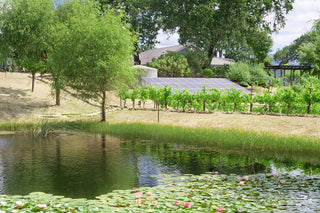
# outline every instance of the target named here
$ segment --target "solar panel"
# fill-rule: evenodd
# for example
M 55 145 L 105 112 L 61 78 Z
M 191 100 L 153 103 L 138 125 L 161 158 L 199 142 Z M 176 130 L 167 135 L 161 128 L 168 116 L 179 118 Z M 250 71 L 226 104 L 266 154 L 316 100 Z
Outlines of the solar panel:
M 241 89 L 245 90 L 242 92 L 249 94 L 250 92 L 239 85 L 227 79 L 223 78 L 158 78 L 142 77 L 142 85 L 152 86 L 164 86 L 169 85 L 167 86 L 172 87 L 173 93 L 178 87 L 181 92 L 185 89 L 186 89 L 191 93 L 195 93 L 200 90 L 202 90 L 205 86 L 207 89 L 212 88 L 216 88 L 220 90 L 235 88 L 237 90 L 241 90 Z

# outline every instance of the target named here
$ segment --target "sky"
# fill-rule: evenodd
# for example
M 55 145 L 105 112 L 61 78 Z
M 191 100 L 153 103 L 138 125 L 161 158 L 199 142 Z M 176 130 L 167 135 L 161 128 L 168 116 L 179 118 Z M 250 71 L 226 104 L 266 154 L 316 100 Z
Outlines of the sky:
M 286 16 L 286 26 L 277 33 L 272 34 L 273 44 L 272 52 L 274 52 L 278 49 L 280 49 L 288 45 L 292 42 L 297 38 L 306 32 L 310 31 L 313 25 L 313 21 L 320 18 L 320 0 L 295 0 L 295 3 L 293 5 L 293 10 L 289 12 Z M 178 38 L 179 38 L 178 34 L 167 34 L 160 31 L 159 35 L 158 35 L 157 39 L 160 43 L 155 46 L 158 47 L 163 47 L 170 46 L 178 44 Z

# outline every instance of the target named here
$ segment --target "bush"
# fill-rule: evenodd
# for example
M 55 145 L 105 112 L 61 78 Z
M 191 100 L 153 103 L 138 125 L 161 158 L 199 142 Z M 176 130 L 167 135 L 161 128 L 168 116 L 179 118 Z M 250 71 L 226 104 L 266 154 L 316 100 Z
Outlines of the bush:
M 203 70 L 201 74 L 202 76 L 207 77 L 214 77 L 214 73 L 213 72 L 210 68 L 207 68 Z
M 254 84 L 266 87 L 267 86 L 267 82 L 268 76 L 264 69 L 264 65 L 263 64 L 255 65 L 253 66 L 243 62 L 241 62 L 230 66 L 229 71 L 226 75 L 226 77 L 230 80 L 235 81 L 239 83 L 243 86 L 248 86 L 252 84 Z
M 249 86 L 251 82 L 251 78 L 250 69 L 251 69 L 250 65 L 242 62 L 235 64 L 230 66 L 229 71 L 226 75 L 226 77 L 230 80 L 235 81 L 239 83 L 243 86 Z
M 225 65 L 221 67 L 213 67 L 213 71 L 215 76 L 222 78 L 226 78 L 226 75 L 229 71 L 229 65 Z
M 188 60 L 184 54 L 176 53 L 170 53 L 162 55 L 157 59 L 155 59 L 150 63 L 147 65 L 158 69 L 158 73 L 160 77 L 187 77 L 191 76 L 191 71 L 189 68 Z
M 264 68 L 264 65 L 262 64 L 257 64 L 259 65 L 251 66 L 249 71 L 251 76 L 251 82 L 248 83 L 251 84 L 253 83 L 260 86 L 266 87 L 267 85 L 267 83 L 268 75 Z

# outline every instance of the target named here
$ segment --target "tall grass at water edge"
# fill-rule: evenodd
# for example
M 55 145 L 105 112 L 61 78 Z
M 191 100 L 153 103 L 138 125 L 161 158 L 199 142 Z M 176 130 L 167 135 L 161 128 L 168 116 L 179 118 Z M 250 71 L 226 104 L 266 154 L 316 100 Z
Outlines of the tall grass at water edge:
M 223 149 L 229 149 L 269 151 L 274 150 L 288 152 L 290 153 L 305 152 L 316 154 L 320 153 L 320 140 L 309 137 L 293 136 L 282 136 L 264 132 L 247 131 L 236 129 L 224 129 L 202 128 L 194 128 L 155 124 L 125 123 L 112 124 L 97 122 L 44 122 L 40 125 L 31 123 L 4 123 L 0 124 L 0 130 L 9 131 L 36 132 L 36 129 L 40 134 L 45 134 L 42 130 L 50 131 L 54 130 L 59 131 L 73 131 L 91 133 L 107 134 L 119 136 L 125 139 L 150 140 L 155 141 L 162 141 L 180 143 L 192 145 L 213 146 Z
M 82 122 L 78 123 L 68 123 L 72 126 L 77 127 L 78 130 L 90 133 L 95 133 L 115 135 L 120 136 L 126 139 L 134 139 L 160 141 L 163 141 L 196 145 L 210 145 L 226 149 L 236 149 L 234 148 L 245 150 L 274 150 L 292 152 L 299 152 L 320 153 L 320 140 L 308 137 L 288 136 L 282 136 L 264 132 L 247 131 L 236 129 L 224 129 L 202 128 L 192 128 L 166 125 L 152 124 L 130 123 L 106 124 L 98 122 Z

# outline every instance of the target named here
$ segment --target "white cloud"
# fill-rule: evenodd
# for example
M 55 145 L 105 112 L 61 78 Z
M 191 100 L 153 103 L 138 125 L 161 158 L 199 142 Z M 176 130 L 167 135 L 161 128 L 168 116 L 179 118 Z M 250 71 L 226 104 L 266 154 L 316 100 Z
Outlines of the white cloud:
M 320 18 L 320 0 L 295 0 L 295 2 L 293 5 L 293 9 L 286 17 L 287 21 L 285 27 L 278 32 L 273 34 L 272 36 L 274 43 L 273 47 L 273 51 L 274 51 L 288 45 L 301 35 L 311 30 L 314 21 Z
M 308 31 L 310 31 L 313 25 L 314 20 L 320 19 L 320 0 L 295 0 L 295 2 L 293 5 L 293 10 L 289 12 L 289 13 L 286 17 L 286 23 L 285 27 L 278 32 L 273 34 L 272 36 L 274 44 L 273 47 L 273 52 L 287 45 L 288 45 L 292 42 L 297 38 Z M 161 42 L 155 46 L 158 47 L 162 47 L 176 45 L 178 44 L 179 35 L 177 33 L 173 34 L 166 34 L 162 31 L 160 31 L 157 40 Z
M 177 45 L 180 43 L 178 41 L 179 37 L 178 33 L 166 33 L 162 31 L 164 30 L 159 30 L 159 33 L 157 37 L 157 41 L 161 42 L 157 44 L 156 43 L 156 48 L 158 48 Z

